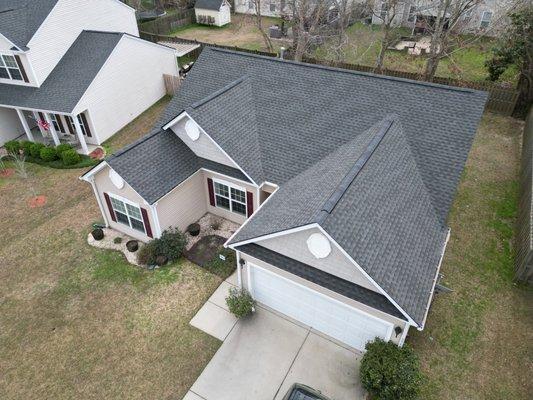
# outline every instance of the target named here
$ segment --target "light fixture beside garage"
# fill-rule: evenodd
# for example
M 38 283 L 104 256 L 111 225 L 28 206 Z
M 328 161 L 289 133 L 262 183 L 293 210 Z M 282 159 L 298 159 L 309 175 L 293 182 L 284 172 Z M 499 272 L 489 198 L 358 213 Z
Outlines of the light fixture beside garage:
M 309 250 L 317 259 L 326 258 L 331 252 L 331 246 L 329 240 L 323 235 L 319 233 L 312 233 L 307 240 L 307 245 Z
M 200 135 L 199 127 L 197 125 L 194 121 L 189 119 L 185 124 L 185 130 L 188 136 L 191 140 L 195 141 L 199 139 Z
M 114 186 L 118 188 L 118 189 L 122 189 L 124 186 L 124 181 L 122 177 L 117 173 L 113 170 L 110 170 L 109 173 L 109 177 Z

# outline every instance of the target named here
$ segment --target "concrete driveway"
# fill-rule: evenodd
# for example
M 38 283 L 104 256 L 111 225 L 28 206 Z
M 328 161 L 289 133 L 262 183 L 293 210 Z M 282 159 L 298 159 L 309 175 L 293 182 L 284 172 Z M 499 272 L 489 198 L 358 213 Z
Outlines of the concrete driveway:
M 257 312 L 251 318 L 236 322 L 218 351 L 193 385 L 183 400 L 281 400 L 293 383 L 302 383 L 317 389 L 333 400 L 364 400 L 364 392 L 359 383 L 358 373 L 361 354 L 341 346 L 313 331 L 259 306 Z

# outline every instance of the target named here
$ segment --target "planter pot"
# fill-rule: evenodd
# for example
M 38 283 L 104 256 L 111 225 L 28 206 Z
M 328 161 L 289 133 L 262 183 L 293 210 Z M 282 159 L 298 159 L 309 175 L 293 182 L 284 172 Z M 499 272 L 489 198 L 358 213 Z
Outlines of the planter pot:
M 194 223 L 188 226 L 187 231 L 191 236 L 198 236 L 200 232 L 200 226 L 198 223 Z
M 91 233 L 93 237 L 96 241 L 99 241 L 103 239 L 104 237 L 104 232 L 102 229 L 98 228 L 96 229 L 94 229 Z
M 126 246 L 129 252 L 133 252 L 132 253 L 137 251 L 139 247 L 138 241 L 136 240 L 131 240 L 126 243 Z
M 168 258 L 166 256 L 162 255 L 156 257 L 156 264 L 159 266 L 163 266 L 167 264 L 168 260 Z

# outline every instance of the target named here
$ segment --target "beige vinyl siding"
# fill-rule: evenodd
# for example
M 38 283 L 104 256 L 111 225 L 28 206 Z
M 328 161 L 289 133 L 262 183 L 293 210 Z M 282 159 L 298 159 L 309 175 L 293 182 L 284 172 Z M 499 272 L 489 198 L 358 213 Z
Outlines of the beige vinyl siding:
M 75 114 L 88 110 L 93 129 L 93 137 L 98 145 L 102 143 L 160 99 L 166 94 L 163 74 L 178 75 L 177 62 L 173 51 L 126 35 L 121 40 L 84 95 L 74 110 Z
M 214 180 L 222 180 L 235 185 L 235 186 L 244 188 L 248 192 L 252 192 L 254 197 L 254 210 L 258 209 L 257 208 L 257 189 L 253 186 L 244 182 L 223 175 L 210 172 L 204 170 L 204 188 L 206 199 L 207 211 L 211 213 L 222 217 L 234 222 L 238 224 L 242 224 L 246 221 L 247 217 L 230 211 L 223 208 L 210 206 L 207 178 L 210 178 Z
M 204 178 L 203 174 L 200 170 L 174 189 L 168 194 L 158 201 L 156 208 L 162 231 L 171 227 L 177 227 L 180 231 L 185 231 L 188 225 L 195 222 L 203 216 L 207 211 L 208 195 L 205 191 Z
M 276 252 L 326 272 L 374 291 L 379 292 L 375 286 L 337 247 L 334 243 L 331 243 L 331 252 L 326 258 L 318 259 L 309 251 L 306 242 L 310 235 L 314 233 L 320 233 L 320 229 L 314 228 L 284 235 L 269 239 L 259 241 L 257 244 Z
M 126 183 L 122 189 L 118 189 L 111 181 L 109 177 L 110 168 L 107 166 L 94 175 L 95 183 L 100 201 L 106 214 L 110 227 L 133 237 L 144 242 L 151 240 L 148 236 L 136 230 L 132 229 L 128 226 L 117 222 L 112 221 L 104 195 L 104 193 L 108 193 L 110 195 L 117 195 L 128 200 L 142 208 L 146 209 L 152 231 L 155 236 L 155 226 L 153 217 L 149 206 L 145 204 L 144 200 Z
M 406 322 L 395 317 L 344 296 L 292 274 L 285 271 L 275 266 L 257 259 L 246 254 L 239 253 L 241 258 L 258 266 L 266 269 L 295 282 L 341 302 L 355 308 L 381 319 L 392 323 L 396 326 L 400 326 L 402 329 L 408 329 L 408 326 Z M 242 271 L 243 286 L 249 290 L 249 286 L 247 280 L 247 270 L 249 267 L 247 263 Z M 393 331 L 391 339 L 394 343 L 399 343 L 401 338 L 401 334 L 397 336 Z
M 138 37 L 138 29 L 134 10 L 124 6 L 114 0 L 59 0 L 54 8 L 28 44 L 30 58 L 39 82 L 42 84 L 79 35 L 84 30 L 92 30 L 125 32 Z
M 213 142 L 213 140 L 203 133 L 201 133 L 198 139 L 194 141 L 188 136 L 185 130 L 185 124 L 189 119 L 186 117 L 174 124 L 171 128 L 186 145 L 199 157 L 206 159 L 225 165 L 235 168 L 238 168 L 236 164 Z
M 6 142 L 14 139 L 22 135 L 25 135 L 21 139 L 27 140 L 23 127 L 15 110 L 13 109 L 4 108 L 0 107 L 0 147 Z

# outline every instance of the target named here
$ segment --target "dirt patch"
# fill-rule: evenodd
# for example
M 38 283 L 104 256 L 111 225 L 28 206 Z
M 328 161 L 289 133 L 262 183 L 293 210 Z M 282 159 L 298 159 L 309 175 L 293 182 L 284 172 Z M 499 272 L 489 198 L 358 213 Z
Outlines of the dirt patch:
M 214 258 L 218 251 L 223 245 L 227 239 L 217 235 L 211 235 L 204 237 L 194 245 L 191 249 L 187 251 L 185 255 L 187 259 L 194 263 L 198 265 L 203 266 L 208 262 Z
M 46 204 L 47 200 L 47 197 L 43 195 L 39 195 L 41 196 L 36 196 L 28 200 L 28 204 L 30 208 L 37 208 L 42 207 Z
M 8 178 L 12 176 L 15 172 L 15 170 L 11 168 L 7 168 L 0 171 L 0 178 Z

